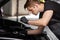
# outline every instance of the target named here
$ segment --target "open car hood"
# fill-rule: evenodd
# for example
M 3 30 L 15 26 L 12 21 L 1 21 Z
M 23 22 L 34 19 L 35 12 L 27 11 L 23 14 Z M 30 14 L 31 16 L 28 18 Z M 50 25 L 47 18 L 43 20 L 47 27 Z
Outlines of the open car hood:
M 24 39 L 25 37 L 25 35 L 18 34 L 20 32 L 18 31 L 25 30 L 27 28 L 19 22 L 14 21 L 6 19 L 0 19 L 0 30 L 3 30 L 1 31 L 0 32 L 0 37 L 6 37 L 15 38 Z M 18 33 L 16 33 L 17 31 Z

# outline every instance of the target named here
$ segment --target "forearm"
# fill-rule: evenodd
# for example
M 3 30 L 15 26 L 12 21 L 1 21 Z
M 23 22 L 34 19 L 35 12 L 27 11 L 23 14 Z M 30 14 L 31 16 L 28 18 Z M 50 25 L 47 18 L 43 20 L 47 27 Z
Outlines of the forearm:
M 41 34 L 44 28 L 45 27 L 39 27 L 38 29 L 32 30 L 28 30 L 27 34 L 30 35 L 34 35 Z
M 40 25 L 38 21 L 36 20 L 34 21 L 29 21 L 27 22 L 31 25 L 36 25 L 36 26 Z
M 44 20 L 40 19 L 39 20 L 29 21 L 27 22 L 31 25 L 41 26 L 45 26 L 45 24 Z
M 40 26 L 40 25 L 43 26 L 47 26 L 47 25 L 52 17 L 53 15 L 53 10 L 48 10 L 46 11 L 45 11 L 42 17 L 43 18 L 38 19 L 40 20 L 32 21 L 28 21 L 29 24 Z

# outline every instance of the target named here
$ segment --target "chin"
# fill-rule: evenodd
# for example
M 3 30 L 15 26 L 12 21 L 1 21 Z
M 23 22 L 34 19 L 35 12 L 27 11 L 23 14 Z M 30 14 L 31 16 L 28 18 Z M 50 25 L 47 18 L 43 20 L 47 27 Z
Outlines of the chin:
M 37 15 L 39 13 L 34 13 L 32 14 Z
M 38 14 L 33 14 L 36 15 Z

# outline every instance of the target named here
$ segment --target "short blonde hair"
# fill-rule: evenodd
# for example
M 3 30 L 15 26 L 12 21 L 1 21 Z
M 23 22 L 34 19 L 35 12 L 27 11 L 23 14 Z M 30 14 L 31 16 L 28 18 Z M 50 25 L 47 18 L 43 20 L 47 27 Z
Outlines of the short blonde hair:
M 40 4 L 41 3 L 45 3 L 40 1 L 40 0 L 27 0 L 24 6 L 24 8 L 31 7 L 29 6 L 34 6 L 35 3 Z

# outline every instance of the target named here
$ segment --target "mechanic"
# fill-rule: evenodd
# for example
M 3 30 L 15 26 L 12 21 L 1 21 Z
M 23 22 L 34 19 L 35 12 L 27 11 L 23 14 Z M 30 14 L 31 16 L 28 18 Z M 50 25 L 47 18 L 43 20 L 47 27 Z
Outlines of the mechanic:
M 26 32 L 28 33 L 26 34 L 33 35 L 41 34 L 43 30 L 45 27 L 46 26 L 48 26 L 55 35 L 60 39 L 60 4 L 57 3 L 52 1 L 45 1 L 41 2 L 40 0 L 27 0 L 24 6 L 25 10 L 26 9 L 26 7 L 29 12 L 32 12 L 32 14 L 37 15 L 39 11 L 40 13 L 39 17 L 40 16 L 39 18 L 41 19 L 37 20 L 32 21 L 34 20 L 30 21 L 32 20 L 27 20 L 27 18 L 26 17 L 22 17 L 20 21 L 21 21 L 27 24 L 39 26 L 38 29 L 34 30 L 30 30 Z

